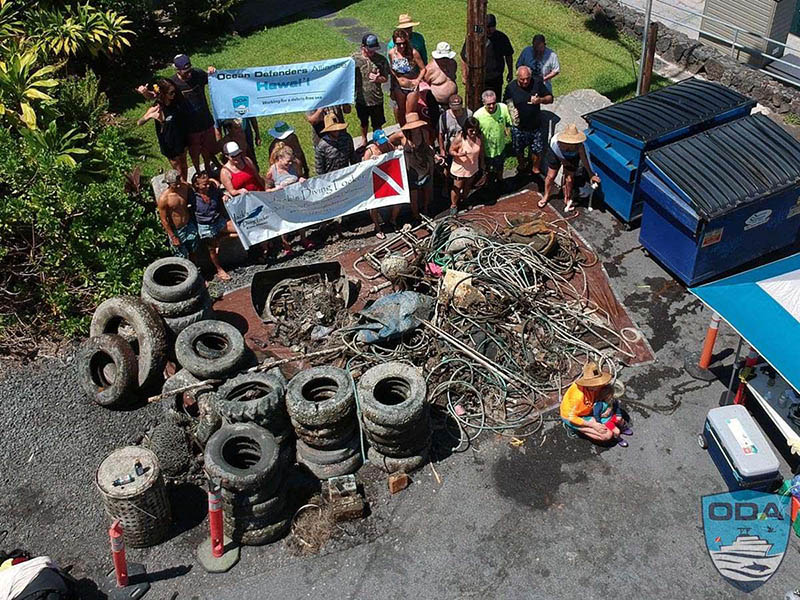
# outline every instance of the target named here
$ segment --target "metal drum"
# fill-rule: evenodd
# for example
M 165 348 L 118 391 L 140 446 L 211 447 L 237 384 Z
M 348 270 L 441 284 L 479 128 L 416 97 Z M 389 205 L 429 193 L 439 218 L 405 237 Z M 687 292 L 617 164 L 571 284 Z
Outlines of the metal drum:
M 123 527 L 125 543 L 132 547 L 145 547 L 157 544 L 166 538 L 171 520 L 171 512 L 164 480 L 155 454 L 145 447 L 129 446 L 115 450 L 101 464 L 96 473 L 96 484 L 103 498 L 105 510 L 111 520 L 119 519 Z M 114 482 L 127 482 L 120 485 L 114 485 Z M 137 461 L 141 466 L 137 475 Z

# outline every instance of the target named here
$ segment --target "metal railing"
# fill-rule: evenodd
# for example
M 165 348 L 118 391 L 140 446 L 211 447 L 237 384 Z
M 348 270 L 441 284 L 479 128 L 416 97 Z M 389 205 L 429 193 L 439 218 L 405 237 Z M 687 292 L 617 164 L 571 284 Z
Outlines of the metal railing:
M 733 30 L 733 39 L 728 39 L 717 34 L 704 30 L 700 27 L 695 27 L 684 22 L 673 19 L 664 15 L 654 13 L 652 16 L 657 20 L 675 24 L 682 28 L 697 32 L 702 35 L 713 39 L 731 48 L 730 53 L 732 57 L 738 58 L 737 51 L 766 58 L 771 62 L 775 62 L 787 65 L 795 69 L 800 68 L 798 65 L 753 48 L 740 44 L 738 40 L 740 35 L 748 35 L 784 48 L 790 48 L 787 44 L 748 30 L 720 19 L 673 5 L 663 0 L 647 0 L 645 14 L 650 12 L 654 1 L 668 6 L 672 9 L 696 17 L 721 24 Z M 773 78 L 796 87 L 800 85 L 800 80 L 784 77 L 761 68 L 756 69 L 757 70 Z M 620 4 L 639 12 L 643 11 L 640 7 L 618 0 Z M 649 23 L 645 23 L 645 34 L 647 29 Z

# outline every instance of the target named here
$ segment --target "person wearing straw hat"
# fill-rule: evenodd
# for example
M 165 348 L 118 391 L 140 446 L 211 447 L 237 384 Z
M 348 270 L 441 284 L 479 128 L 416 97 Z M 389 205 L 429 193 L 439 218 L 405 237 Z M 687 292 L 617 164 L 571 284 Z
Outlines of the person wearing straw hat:
M 426 68 L 424 75 L 424 81 L 430 86 L 430 90 L 439 105 L 447 107 L 450 97 L 458 93 L 458 87 L 456 81 L 457 64 L 454 58 L 456 54 L 447 42 L 439 42 L 435 50 L 431 53 L 432 57 Z
M 281 142 L 292 148 L 298 167 L 298 172 L 300 176 L 307 179 L 309 176 L 309 169 L 307 160 L 295 131 L 289 124 L 282 120 L 278 120 L 268 132 L 273 139 L 268 148 L 268 156 L 271 156 L 276 146 Z
M 328 173 L 348 166 L 355 163 L 355 155 L 353 139 L 347 131 L 347 124 L 339 120 L 334 113 L 325 114 L 325 126 L 322 130 L 322 137 L 315 150 L 315 166 L 317 175 Z
M 373 131 L 381 129 L 385 123 L 383 90 L 381 86 L 389 80 L 390 71 L 389 64 L 386 58 L 378 52 L 381 47 L 376 35 L 368 33 L 363 36 L 361 46 L 352 56 L 355 62 L 355 109 L 361 125 L 362 144 L 366 145 L 368 139 L 367 135 L 371 121 Z
M 544 208 L 548 203 L 554 182 L 559 171 L 563 166 L 564 172 L 564 189 L 565 212 L 571 213 L 574 209 L 572 198 L 575 174 L 581 162 L 590 175 L 590 181 L 597 184 L 601 181 L 599 176 L 595 173 L 585 146 L 586 136 L 574 123 L 567 125 L 564 130 L 552 138 L 548 160 L 548 169 L 542 198 L 538 203 L 538 208 Z
M 620 439 L 621 434 L 631 435 L 632 431 L 628 429 L 621 415 L 595 418 L 594 413 L 594 407 L 596 402 L 603 402 L 612 397 L 613 393 L 610 385 L 612 374 L 602 370 L 595 362 L 590 361 L 584 365 L 581 376 L 569 387 L 565 393 L 560 406 L 560 415 L 566 431 L 571 435 L 579 434 L 596 442 L 607 442 L 615 439 L 621 447 L 628 447 L 627 441 Z
M 418 113 L 410 112 L 407 116 L 407 120 L 401 131 L 390 135 L 389 140 L 394 146 L 403 148 L 409 185 L 412 219 L 415 223 L 420 220 L 420 196 L 422 200 L 422 210 L 427 212 L 432 195 L 432 190 L 434 159 L 430 129 L 428 123 L 422 119 Z M 391 219 L 391 224 L 396 228 L 401 205 L 395 205 L 392 210 Z
M 428 62 L 428 56 L 424 37 L 419 33 L 412 29 L 421 23 L 412 20 L 409 14 L 401 14 L 398 19 L 398 23 L 394 29 L 404 29 L 408 34 L 412 47 L 418 51 L 424 64 Z M 394 38 L 387 44 L 387 51 L 395 47 Z

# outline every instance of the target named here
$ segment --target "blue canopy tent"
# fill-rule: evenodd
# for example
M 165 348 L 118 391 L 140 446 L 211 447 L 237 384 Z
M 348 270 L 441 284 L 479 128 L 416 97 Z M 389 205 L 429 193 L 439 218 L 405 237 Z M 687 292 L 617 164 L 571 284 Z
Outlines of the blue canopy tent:
M 800 392 L 800 253 L 717 281 L 689 289 L 693 294 L 718 314 L 777 371 L 780 376 L 796 390 Z

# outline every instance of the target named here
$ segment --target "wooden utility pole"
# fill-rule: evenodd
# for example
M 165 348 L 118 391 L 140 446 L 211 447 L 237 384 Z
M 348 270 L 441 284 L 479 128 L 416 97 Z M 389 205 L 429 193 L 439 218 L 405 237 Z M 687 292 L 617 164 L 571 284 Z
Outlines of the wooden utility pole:
M 646 41 L 646 45 L 645 60 L 642 75 L 641 90 L 641 94 L 645 94 L 649 92 L 650 88 L 653 69 L 657 38 L 658 38 L 658 22 L 650 23 Z
M 467 5 L 466 62 L 467 69 L 466 80 L 465 100 L 468 107 L 474 111 L 482 106 L 481 95 L 484 88 L 485 68 L 487 0 L 468 0 Z

